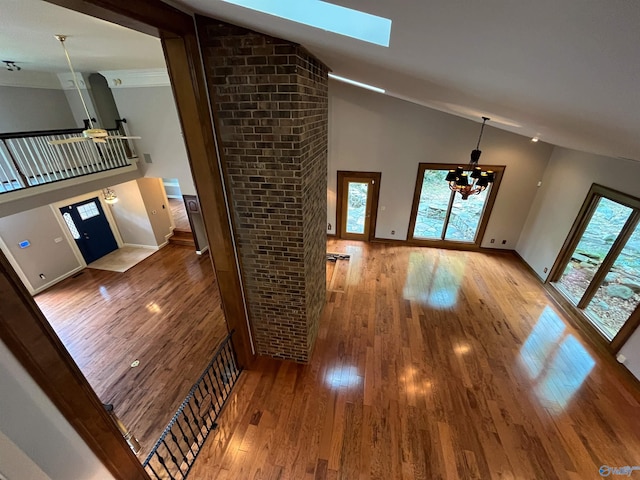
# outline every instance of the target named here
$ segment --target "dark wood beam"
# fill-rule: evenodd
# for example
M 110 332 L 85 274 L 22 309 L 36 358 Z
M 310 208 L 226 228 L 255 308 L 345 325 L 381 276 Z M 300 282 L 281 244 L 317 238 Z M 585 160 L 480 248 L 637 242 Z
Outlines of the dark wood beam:
M 230 330 L 236 330 L 234 341 L 239 361 L 245 368 L 249 368 L 255 359 L 251 346 L 250 333 L 242 295 L 242 285 L 227 207 L 227 201 L 217 148 L 217 140 L 208 101 L 199 48 L 195 35 L 188 34 L 180 38 L 169 38 L 162 36 L 163 46 L 180 118 L 185 141 L 191 162 L 192 173 L 201 205 L 205 226 L 210 244 L 210 251 L 216 273 L 226 320 Z

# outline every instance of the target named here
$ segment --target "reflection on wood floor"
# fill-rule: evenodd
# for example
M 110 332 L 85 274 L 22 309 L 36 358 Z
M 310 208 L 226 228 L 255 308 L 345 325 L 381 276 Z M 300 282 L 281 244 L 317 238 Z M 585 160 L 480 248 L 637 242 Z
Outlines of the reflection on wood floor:
M 328 251 L 351 253 L 351 260 L 327 264 L 328 296 L 312 361 L 306 366 L 263 358 L 245 374 L 220 420 L 220 431 L 209 439 L 189 478 L 200 480 L 249 479 L 391 479 L 564 479 L 579 480 L 600 478 L 599 466 L 640 465 L 640 407 L 637 386 L 625 380 L 600 353 L 595 352 L 563 318 L 538 283 L 516 258 L 508 254 L 490 254 L 336 241 L 329 241 Z
M 209 255 L 197 256 L 190 247 L 168 245 L 125 273 L 86 269 L 79 276 L 67 279 L 35 297 L 37 303 L 103 403 L 112 403 L 117 414 L 142 443 L 141 458 L 149 451 L 177 408 L 212 357 L 216 347 L 226 335 L 226 325 L 220 303 L 218 290 Z M 130 367 L 136 359 L 141 363 L 137 368 Z

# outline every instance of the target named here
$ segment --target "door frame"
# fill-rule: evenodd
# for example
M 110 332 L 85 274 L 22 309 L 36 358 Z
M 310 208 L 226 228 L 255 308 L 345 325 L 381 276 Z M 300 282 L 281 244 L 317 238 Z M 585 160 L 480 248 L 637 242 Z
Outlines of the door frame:
M 594 183 L 587 194 L 561 249 L 558 254 L 545 283 L 551 287 L 564 301 L 573 315 L 579 319 L 581 329 L 593 340 L 604 347 L 613 354 L 617 353 L 631 336 L 640 326 L 640 304 L 636 307 L 615 337 L 610 342 L 594 325 L 583 310 L 573 303 L 555 284 L 560 278 L 570 260 L 572 254 L 579 243 L 597 207 L 600 198 L 605 198 L 632 208 L 636 212 L 640 211 L 640 198 Z M 633 211 L 610 249 L 618 251 L 600 276 L 596 274 L 585 292 L 584 297 L 589 290 L 595 291 L 625 245 L 632 233 L 629 221 L 633 221 L 634 213 Z M 619 239 L 625 239 L 621 245 L 615 245 Z M 599 269 L 606 266 L 604 262 Z
M 469 242 L 450 240 L 422 239 L 414 238 L 413 234 L 415 227 L 420 199 L 424 174 L 425 170 L 443 170 L 443 183 L 446 172 L 455 167 L 453 164 L 421 162 L 418 167 L 409 224 L 407 234 L 407 243 L 414 245 L 431 246 L 439 248 L 449 248 L 465 250 L 473 250 L 480 249 L 485 232 L 492 213 L 493 207 L 495 203 L 501 181 L 506 167 L 498 165 L 481 165 L 486 170 L 493 170 L 495 176 L 493 184 L 490 188 L 481 216 L 477 229 L 474 241 Z M 447 216 L 451 211 L 450 207 L 447 209 Z M 465 201 L 473 201 L 473 196 Z M 458 195 L 457 191 L 454 195 Z
M 336 217 L 336 234 L 339 239 L 352 239 L 370 241 L 374 239 L 376 229 L 381 177 L 381 172 L 337 171 L 337 178 Z M 346 178 L 368 179 L 373 181 L 371 192 L 371 201 L 369 219 L 369 230 L 363 239 L 359 237 L 355 238 L 343 230 L 343 204 L 345 194 L 343 185 Z
M 116 241 L 118 248 L 124 247 L 124 242 L 117 226 L 111 210 L 104 200 L 101 192 L 90 192 L 86 194 L 80 195 L 56 202 L 50 205 L 55 217 L 63 232 L 65 239 L 69 245 L 79 263 L 82 267 L 86 267 L 87 265 L 62 216 L 60 209 L 66 206 L 84 201 L 97 196 L 99 200 Z
M 222 304 L 229 330 L 235 330 L 234 343 L 239 361 L 244 367 L 250 367 L 256 357 L 251 338 L 251 332 L 243 290 L 242 274 L 233 237 L 233 221 L 229 212 L 230 200 L 226 192 L 223 174 L 224 165 L 217 147 L 219 143 L 217 121 L 211 110 L 211 100 L 207 89 L 193 16 L 163 2 L 155 0 L 46 0 L 51 3 L 158 37 L 161 41 L 182 128 L 193 179 L 200 198 L 205 226 L 211 245 L 211 255 Z M 0 251 L 0 338 L 105 467 L 116 479 L 145 480 L 149 477 L 122 437 L 117 427 L 40 310 L 4 254 Z

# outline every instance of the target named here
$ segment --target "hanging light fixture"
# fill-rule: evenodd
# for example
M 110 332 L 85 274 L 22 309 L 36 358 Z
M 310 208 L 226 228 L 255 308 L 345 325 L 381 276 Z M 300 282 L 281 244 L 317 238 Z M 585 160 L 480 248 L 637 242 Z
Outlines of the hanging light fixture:
M 103 197 L 106 203 L 110 204 L 114 204 L 118 202 L 118 198 L 116 193 L 112 190 L 110 188 L 106 188 L 104 189 L 103 190 Z
M 494 180 L 494 172 L 490 170 L 484 171 L 477 165 L 482 152 L 479 148 L 485 124 L 491 118 L 483 117 L 483 121 L 480 132 L 476 149 L 472 150 L 469 164 L 465 167 L 460 166 L 455 169 L 449 170 L 445 180 L 449 183 L 449 188 L 455 192 L 459 192 L 463 200 L 467 200 L 469 196 L 479 194 L 493 184 Z

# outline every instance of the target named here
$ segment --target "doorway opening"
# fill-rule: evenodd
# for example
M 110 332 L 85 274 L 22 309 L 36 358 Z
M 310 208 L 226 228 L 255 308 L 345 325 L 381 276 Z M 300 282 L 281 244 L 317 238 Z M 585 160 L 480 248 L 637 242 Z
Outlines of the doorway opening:
M 337 231 L 338 237 L 344 239 L 369 241 L 375 237 L 375 233 L 381 176 L 381 172 L 354 172 L 338 171 L 337 207 Z

